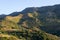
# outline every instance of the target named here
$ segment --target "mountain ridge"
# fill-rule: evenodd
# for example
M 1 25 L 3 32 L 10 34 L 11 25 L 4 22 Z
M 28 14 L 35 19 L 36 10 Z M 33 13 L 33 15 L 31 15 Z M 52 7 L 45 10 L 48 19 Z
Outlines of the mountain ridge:
M 59 40 L 60 38 L 60 5 L 53 5 L 55 6 L 51 6 L 37 7 L 33 7 L 27 8 L 20 12 L 14 12 L 8 15 L 1 15 L 0 22 L 0 31 L 2 34 L 6 34 L 11 35 L 18 37 L 18 38 L 24 40 L 22 39 L 29 40 L 38 40 L 36 39 L 41 40 Z M 53 37 L 53 38 L 52 39 L 52 37 Z

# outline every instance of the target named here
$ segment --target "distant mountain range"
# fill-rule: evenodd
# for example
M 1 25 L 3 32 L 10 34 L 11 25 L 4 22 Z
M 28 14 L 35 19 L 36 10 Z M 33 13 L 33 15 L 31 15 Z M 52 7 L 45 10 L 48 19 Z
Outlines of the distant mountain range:
M 29 7 L 20 12 L 14 12 L 8 15 L 0 15 L 0 29 L 2 34 L 5 34 L 12 35 L 18 38 L 18 39 L 22 39 L 23 40 L 23 39 L 28 40 L 60 40 L 60 4 L 58 5 L 51 6 L 37 7 Z M 41 33 L 40 34 L 40 32 L 41 32 Z

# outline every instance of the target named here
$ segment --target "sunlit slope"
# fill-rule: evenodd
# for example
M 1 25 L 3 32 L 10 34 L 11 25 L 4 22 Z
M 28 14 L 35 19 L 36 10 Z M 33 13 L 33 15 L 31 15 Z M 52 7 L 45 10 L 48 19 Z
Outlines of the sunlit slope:
M 16 37 L 11 35 L 4 34 L 0 34 L 0 40 L 18 40 L 20 39 Z
M 1 19 L 0 17 L 0 30 L 1 38 L 4 37 L 8 37 L 9 40 L 9 37 L 13 36 L 14 38 L 13 39 L 18 38 L 16 39 L 23 40 L 60 40 L 60 15 L 59 17 L 60 13 L 60 10 L 59 12 L 60 8 L 58 5 L 56 6 L 49 7 L 51 6 L 43 7 L 39 8 L 41 7 L 35 7 L 27 8 L 21 12 L 15 12 L 9 15 L 3 16 L 2 17 Z M 5 40 L 5 38 L 4 38 L 0 40 Z M 10 38 L 11 40 L 12 40 L 12 38 Z M 6 40 L 7 40 L 7 39 L 6 38 Z

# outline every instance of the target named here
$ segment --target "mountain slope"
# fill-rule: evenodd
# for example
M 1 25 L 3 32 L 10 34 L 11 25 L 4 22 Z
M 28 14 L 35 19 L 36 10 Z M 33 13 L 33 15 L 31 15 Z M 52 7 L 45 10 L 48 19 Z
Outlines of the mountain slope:
M 20 12 L 15 12 L 11 14 L 0 17 L 3 19 L 1 20 L 0 18 L 0 33 L 10 35 L 16 36 L 16 38 L 23 40 L 59 40 L 60 38 L 60 15 L 59 17 L 60 11 L 60 5 L 55 5 L 53 6 L 38 7 L 33 7 L 27 8 L 24 10 Z
M 20 40 L 16 37 L 11 35 L 4 34 L 0 34 L 0 40 Z

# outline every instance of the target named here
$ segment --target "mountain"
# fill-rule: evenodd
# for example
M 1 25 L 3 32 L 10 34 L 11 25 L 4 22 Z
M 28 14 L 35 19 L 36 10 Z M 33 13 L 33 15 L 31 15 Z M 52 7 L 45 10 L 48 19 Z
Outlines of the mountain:
M 1 16 L 0 14 L 0 18 L 1 20 L 7 16 L 3 14 Z
M 29 7 L 20 12 L 15 12 L 9 15 L 17 15 L 21 13 L 25 14 L 28 13 L 32 12 L 32 13 L 36 11 L 40 13 L 42 13 L 46 14 L 48 12 L 53 12 L 59 17 L 60 17 L 59 14 L 60 14 L 59 9 L 60 11 L 60 5 L 53 5 L 55 6 L 50 6 L 38 7 Z M 58 14 L 57 15 L 57 13 L 58 13 Z
M 45 31 L 52 34 L 57 35 L 59 36 L 60 34 L 60 4 L 52 6 L 37 7 L 29 7 L 20 12 L 15 12 L 9 15 L 13 16 L 11 15 L 13 15 L 17 16 L 15 15 L 23 14 L 25 16 L 22 18 L 28 19 L 30 18 L 25 18 L 29 16 L 26 16 L 29 14 L 27 13 L 32 13 L 33 15 L 34 12 L 38 13 L 38 17 L 40 17 L 38 19 L 44 24 L 43 28 L 42 25 L 40 28 Z
M 11 37 L 10 40 L 16 39 L 15 40 L 17 39 L 17 40 L 60 40 L 60 5 L 54 5 L 54 6 L 44 6 L 44 7 L 29 7 L 20 12 L 14 12 L 8 15 L 0 15 L 0 34 L 2 34 L 2 36 L 0 36 L 1 39 L 0 40 L 4 40 L 5 39 L 8 40 L 9 37 Z M 6 37 L 6 35 L 9 36 L 9 37 Z M 4 37 L 2 37 L 3 35 L 5 35 Z M 3 19 L 1 20 L 1 19 Z M 15 38 L 17 38 L 15 39 Z M 12 36 L 12 37 L 11 36 Z M 4 38 L 5 37 L 5 38 Z

